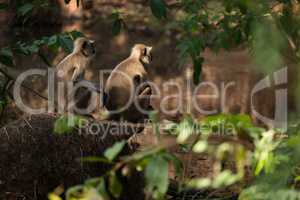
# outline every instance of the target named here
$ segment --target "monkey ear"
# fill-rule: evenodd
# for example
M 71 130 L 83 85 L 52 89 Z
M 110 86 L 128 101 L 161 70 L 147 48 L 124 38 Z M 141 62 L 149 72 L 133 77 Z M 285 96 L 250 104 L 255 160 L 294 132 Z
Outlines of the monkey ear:
M 82 48 L 85 49 L 88 44 L 87 40 L 86 42 L 85 40 L 82 45 Z
M 141 49 L 142 53 L 141 51 L 142 55 L 142 56 L 146 56 L 147 54 L 147 48 L 145 48 Z

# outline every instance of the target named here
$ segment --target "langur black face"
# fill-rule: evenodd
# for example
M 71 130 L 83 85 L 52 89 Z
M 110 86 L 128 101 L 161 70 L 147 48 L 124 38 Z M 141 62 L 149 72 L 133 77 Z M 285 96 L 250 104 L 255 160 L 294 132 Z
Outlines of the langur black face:
M 94 44 L 94 41 L 88 40 L 87 40 L 83 42 L 81 51 L 84 56 L 86 57 L 90 57 L 94 56 L 96 52 Z
M 141 51 L 141 58 L 140 58 L 142 63 L 146 64 L 150 64 L 150 62 L 151 62 L 153 58 L 152 54 L 151 50 L 152 52 L 152 47 L 146 46 L 142 48 Z

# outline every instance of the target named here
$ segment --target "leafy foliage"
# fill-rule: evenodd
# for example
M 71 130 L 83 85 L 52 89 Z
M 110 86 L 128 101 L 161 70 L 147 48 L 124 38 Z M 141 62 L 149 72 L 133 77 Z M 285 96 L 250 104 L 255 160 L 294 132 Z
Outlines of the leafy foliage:
M 280 144 L 275 147 L 272 152 L 273 153 L 272 157 L 278 161 L 274 164 L 273 160 L 268 164 L 274 168 L 271 170 L 266 170 L 264 174 L 259 175 L 251 186 L 243 190 L 239 198 L 240 199 L 275 199 L 273 198 L 285 200 L 290 199 L 299 199 L 300 193 L 295 187 L 297 181 L 297 177 L 300 160 L 299 152 L 299 145 L 300 139 L 298 135 L 295 135 L 287 139 L 283 139 Z
M 222 115 L 210 116 L 199 121 L 195 120 L 188 116 L 179 124 L 173 123 L 167 131 L 173 135 L 182 138 L 181 134 L 187 130 L 191 133 L 196 133 L 196 138 L 191 134 L 185 134 L 186 138 L 178 141 L 189 144 L 188 151 L 207 154 L 214 158 L 214 173 L 213 177 L 196 177 L 186 180 L 183 188 L 195 188 L 199 189 L 212 188 L 218 189 L 226 187 L 242 181 L 246 175 L 245 168 L 250 167 L 255 178 L 253 184 L 241 192 L 239 199 L 274 199 L 276 195 L 282 199 L 297 199 L 299 195 L 298 191 L 293 188 L 298 181 L 299 177 L 295 171 L 299 165 L 300 151 L 298 145 L 300 141 L 297 135 L 287 139 L 283 137 L 276 137 L 279 133 L 273 130 L 266 131 L 260 128 L 256 128 L 251 122 L 249 116 L 243 115 Z M 169 184 L 169 177 L 168 172 L 170 165 L 173 165 L 180 178 L 182 171 L 182 163 L 173 155 L 167 152 L 166 147 L 160 145 L 146 149 L 129 156 L 121 157 L 117 158 L 117 155 L 121 152 L 125 145 L 125 141 L 120 141 L 104 152 L 104 157 L 89 157 L 83 160 L 90 162 L 100 162 L 112 164 L 111 170 L 102 176 L 87 180 L 84 184 L 70 188 L 67 192 L 68 199 L 74 199 L 87 198 L 96 196 L 100 199 L 109 199 L 108 193 L 114 196 L 114 198 L 119 198 L 123 190 L 122 178 L 130 175 L 133 170 L 143 171 L 145 175 L 145 191 L 155 199 L 164 199 L 167 193 Z M 247 130 L 247 134 L 254 140 L 254 151 L 247 150 L 243 145 L 226 141 L 216 144 L 209 142 L 209 136 L 214 134 L 214 128 L 206 128 L 202 129 L 201 126 L 212 127 L 219 126 L 222 123 L 224 128 L 232 127 L 238 136 L 238 132 Z M 222 163 L 228 159 L 235 162 L 235 170 L 229 169 L 223 169 Z M 191 142 L 190 138 L 194 138 Z
M 262 170 L 264 169 L 266 174 L 267 173 L 272 172 L 276 166 L 276 165 L 279 161 L 280 157 L 275 157 L 273 151 L 277 148 L 280 143 L 280 141 L 274 141 L 275 131 L 271 130 L 272 131 L 264 132 L 261 139 L 257 141 L 256 142 L 256 147 L 254 157 L 255 155 L 255 160 L 257 160 L 257 162 L 255 170 L 255 175 L 259 175 Z
M 42 53 L 41 50 L 43 47 L 47 47 L 51 50 L 55 52 L 60 48 L 61 48 L 68 53 L 72 52 L 73 46 L 73 40 L 83 35 L 79 32 L 77 31 L 73 31 L 67 33 L 59 34 L 48 37 L 43 37 L 43 38 L 29 43 L 20 41 L 13 45 L 9 47 L 5 47 L 1 49 L 0 50 L 0 63 L 1 63 L 8 66 L 14 66 L 14 55 L 23 55 L 27 56 L 35 54 L 38 54 L 46 64 L 51 66 L 51 64 L 50 63 Z
M 50 9 L 53 2 L 52 2 L 48 0 L 28 0 L 30 1 L 18 0 L 19 1 L 12 0 L 14 1 L 9 1 L 6 5 L 5 9 L 11 8 L 16 9 L 16 19 L 22 21 L 20 22 L 24 25 L 32 18 L 33 14 L 38 12 L 41 11 L 46 11 Z
M 153 198 L 156 199 L 162 199 L 166 193 L 168 189 L 168 161 L 161 156 L 157 156 L 150 160 L 150 161 L 145 170 L 146 186 L 147 191 L 153 194 Z
M 299 5 L 297 1 L 258 1 L 242 0 L 230 1 L 226 0 L 220 1 L 201 1 L 181 0 L 180 3 L 182 7 L 178 13 L 178 17 L 174 20 L 176 25 L 172 26 L 181 33 L 178 48 L 180 51 L 179 60 L 185 61 L 187 56 L 192 59 L 194 66 L 194 80 L 196 84 L 199 83 L 199 78 L 203 61 L 203 53 L 204 49 L 209 48 L 217 52 L 221 49 L 229 49 L 246 44 L 252 50 L 253 56 L 259 67 L 264 72 L 269 72 L 273 69 L 282 65 L 283 53 L 288 48 L 293 50 L 288 53 L 293 53 L 288 57 L 297 57 L 299 50 L 299 12 L 295 12 Z M 283 8 L 278 10 L 274 9 L 276 7 Z M 289 48 L 286 44 L 290 44 Z
M 117 154 L 123 149 L 126 143 L 121 141 L 109 148 L 104 152 L 104 160 L 102 157 L 90 159 L 84 159 L 85 161 L 92 162 L 96 161 L 107 163 L 106 159 L 114 162 L 108 162 L 115 164 L 107 173 L 100 177 L 89 179 L 82 185 L 75 186 L 67 190 L 67 199 L 78 199 L 83 198 L 89 199 L 91 195 L 96 196 L 100 199 L 106 200 L 110 199 L 109 194 L 113 195 L 114 198 L 119 198 L 123 190 L 123 186 L 121 180 L 121 176 L 125 177 L 130 176 L 131 172 L 136 170 L 145 172 L 146 184 L 146 191 L 155 199 L 164 199 L 169 184 L 168 173 L 169 166 L 171 162 L 180 174 L 182 166 L 178 159 L 172 155 L 166 152 L 165 148 L 159 147 L 154 147 L 141 152 L 138 152 L 130 156 L 120 157 L 116 159 Z M 108 184 L 104 184 L 107 180 Z
M 115 158 L 121 151 L 125 145 L 126 144 L 125 141 L 121 141 L 121 142 L 116 143 L 112 146 L 114 147 L 109 148 L 105 153 L 104 155 L 109 161 L 113 161 Z

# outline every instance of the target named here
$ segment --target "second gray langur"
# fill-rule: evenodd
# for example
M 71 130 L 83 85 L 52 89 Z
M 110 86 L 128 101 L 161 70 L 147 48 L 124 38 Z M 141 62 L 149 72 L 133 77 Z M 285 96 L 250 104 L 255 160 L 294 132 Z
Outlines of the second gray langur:
M 140 122 L 148 116 L 141 112 L 136 106 L 133 101 L 137 100 L 139 105 L 141 106 L 144 111 L 151 107 L 150 102 L 150 96 L 152 92 L 151 87 L 147 84 L 148 78 L 148 74 L 146 70 L 146 66 L 148 66 L 152 60 L 152 47 L 141 44 L 136 44 L 132 49 L 130 56 L 119 64 L 114 69 L 109 76 L 105 86 L 105 91 L 106 99 L 104 100 L 104 104 L 106 108 L 109 112 L 109 119 L 114 120 L 123 120 L 131 122 Z

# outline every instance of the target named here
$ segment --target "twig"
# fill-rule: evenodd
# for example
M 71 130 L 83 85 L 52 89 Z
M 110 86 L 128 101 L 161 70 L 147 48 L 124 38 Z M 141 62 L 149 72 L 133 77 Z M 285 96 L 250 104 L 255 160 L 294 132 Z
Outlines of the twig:
M 32 129 L 33 129 L 33 128 L 29 122 L 24 118 L 25 119 L 23 119 L 28 126 Z
M 0 121 L 1 123 L 4 113 L 4 112 L 6 108 L 6 106 L 4 106 L 1 110 L 0 117 Z
M 10 138 L 7 130 L 5 126 L 4 128 L 5 132 L 7 136 L 8 140 L 10 140 Z
M 47 101 L 49 100 L 47 99 L 49 98 L 45 97 L 36 91 L 22 83 L 21 86 L 26 89 L 38 96 L 43 99 Z M 15 84 L 16 80 L 2 69 L 0 67 L 0 72 L 13 82 L 14 82 Z

